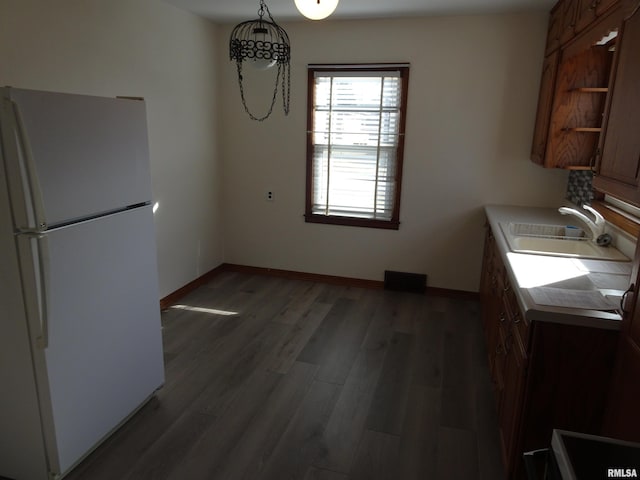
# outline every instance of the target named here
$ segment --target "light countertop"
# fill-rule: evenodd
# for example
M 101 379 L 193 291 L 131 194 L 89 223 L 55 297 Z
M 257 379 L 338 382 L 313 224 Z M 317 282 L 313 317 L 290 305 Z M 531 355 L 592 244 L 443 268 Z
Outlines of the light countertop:
M 630 284 L 632 262 L 594 260 L 511 252 L 500 225 L 508 222 L 556 225 L 578 224 L 574 218 L 569 219 L 559 213 L 557 209 L 549 208 L 490 205 L 485 207 L 485 212 L 494 235 L 497 247 L 504 262 L 509 280 L 513 287 L 521 310 L 529 321 L 542 321 L 609 329 L 620 329 L 621 315 L 611 310 L 594 310 L 537 304 L 532 295 L 536 295 L 542 290 L 549 290 L 568 295 L 573 293 L 591 295 L 598 291 L 612 301 L 612 305 L 617 305 L 621 296 Z

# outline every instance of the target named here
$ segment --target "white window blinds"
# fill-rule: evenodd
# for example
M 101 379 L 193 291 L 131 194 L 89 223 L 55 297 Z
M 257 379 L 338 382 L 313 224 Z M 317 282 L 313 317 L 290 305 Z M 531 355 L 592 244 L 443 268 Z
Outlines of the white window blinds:
M 315 215 L 343 216 L 387 221 L 393 218 L 396 199 L 399 145 L 401 135 L 402 83 L 400 70 L 326 71 L 314 71 L 311 143 L 312 167 L 311 213 Z

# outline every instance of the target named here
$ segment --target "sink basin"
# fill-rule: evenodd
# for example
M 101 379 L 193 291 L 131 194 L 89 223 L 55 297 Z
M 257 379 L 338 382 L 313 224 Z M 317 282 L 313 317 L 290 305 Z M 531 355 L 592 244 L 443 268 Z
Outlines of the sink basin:
M 552 225 L 513 223 L 502 223 L 501 226 L 509 247 L 512 252 L 557 256 L 615 261 L 629 261 L 630 259 L 613 247 L 600 247 L 586 237 L 574 236 L 565 236 L 565 226 Z M 578 230 L 577 234 L 582 233 Z

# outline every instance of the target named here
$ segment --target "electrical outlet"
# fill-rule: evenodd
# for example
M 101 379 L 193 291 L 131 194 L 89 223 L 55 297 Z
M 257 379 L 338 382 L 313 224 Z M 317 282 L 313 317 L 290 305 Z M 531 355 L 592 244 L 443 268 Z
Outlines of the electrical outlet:
M 274 199 L 274 195 L 272 191 L 268 191 L 266 194 L 266 200 L 269 201 L 273 201 Z

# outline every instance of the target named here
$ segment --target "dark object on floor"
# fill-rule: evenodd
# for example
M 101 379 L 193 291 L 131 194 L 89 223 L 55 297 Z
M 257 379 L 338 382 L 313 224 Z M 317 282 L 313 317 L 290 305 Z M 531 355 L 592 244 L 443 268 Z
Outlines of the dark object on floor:
M 385 290 L 400 291 L 425 294 L 426 289 L 427 275 L 421 274 L 390 271 L 385 271 L 384 285 Z

